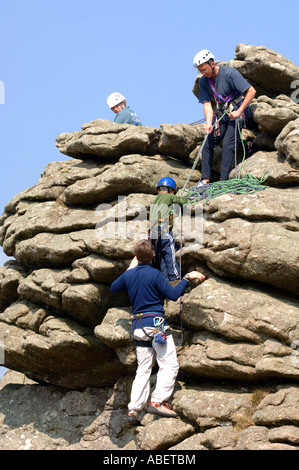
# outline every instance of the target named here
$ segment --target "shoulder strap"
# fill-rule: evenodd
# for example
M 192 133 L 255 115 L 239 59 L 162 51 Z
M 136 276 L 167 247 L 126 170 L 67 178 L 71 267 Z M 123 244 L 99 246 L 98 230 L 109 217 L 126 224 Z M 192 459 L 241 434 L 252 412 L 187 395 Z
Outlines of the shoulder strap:
M 226 103 L 234 99 L 238 93 L 238 91 L 237 90 L 232 93 L 228 96 L 227 97 L 223 97 L 221 94 L 216 91 L 213 80 L 210 78 L 209 77 L 208 81 L 213 93 L 216 103 L 219 103 L 219 100 L 225 103 Z

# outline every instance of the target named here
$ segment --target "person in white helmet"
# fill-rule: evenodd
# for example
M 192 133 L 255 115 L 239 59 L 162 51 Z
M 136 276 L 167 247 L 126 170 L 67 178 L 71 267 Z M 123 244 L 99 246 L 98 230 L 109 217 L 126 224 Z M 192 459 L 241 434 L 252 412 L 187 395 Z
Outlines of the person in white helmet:
M 114 92 L 109 95 L 107 99 L 107 105 L 116 115 L 114 122 L 122 124 L 123 123 L 132 124 L 136 126 L 143 126 L 141 121 L 135 112 L 131 110 L 129 106 L 127 106 L 126 102 L 126 98 L 122 94 L 118 92 Z
M 214 56 L 209 50 L 205 49 L 196 54 L 193 61 L 193 65 L 202 75 L 199 81 L 199 102 L 204 105 L 204 112 L 206 120 L 206 125 L 205 129 L 208 136 L 202 152 L 202 166 L 201 170 L 202 174 L 201 179 L 196 186 L 198 188 L 204 187 L 210 182 L 212 162 L 213 162 L 214 148 L 222 142 L 222 156 L 220 180 L 227 180 L 230 172 L 235 151 L 235 145 L 237 145 L 239 138 L 239 133 L 235 133 L 235 127 L 238 119 L 240 128 L 242 123 L 240 118 L 244 116 L 244 112 L 255 97 L 256 91 L 254 87 L 233 67 L 216 65 Z M 229 112 L 218 124 L 217 120 L 223 113 L 227 108 Z

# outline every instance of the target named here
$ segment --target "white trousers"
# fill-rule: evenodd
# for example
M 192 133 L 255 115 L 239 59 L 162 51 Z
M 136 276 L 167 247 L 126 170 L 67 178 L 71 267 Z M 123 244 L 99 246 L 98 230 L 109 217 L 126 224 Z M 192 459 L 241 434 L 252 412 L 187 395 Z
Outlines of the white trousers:
M 151 401 L 159 403 L 163 402 L 169 399 L 173 392 L 177 375 L 179 370 L 179 366 L 177 358 L 176 349 L 172 335 L 168 335 L 166 344 L 162 345 L 157 343 L 152 347 L 144 347 L 136 346 L 137 364 L 138 364 L 135 378 L 132 385 L 131 395 L 131 399 L 128 405 L 129 410 L 141 411 L 145 406 L 149 398 L 150 390 L 150 379 L 155 355 L 159 368 L 157 375 L 156 385 L 151 397 Z M 142 330 L 135 330 L 134 337 L 140 339 L 142 338 Z M 144 339 L 150 339 L 145 337 Z

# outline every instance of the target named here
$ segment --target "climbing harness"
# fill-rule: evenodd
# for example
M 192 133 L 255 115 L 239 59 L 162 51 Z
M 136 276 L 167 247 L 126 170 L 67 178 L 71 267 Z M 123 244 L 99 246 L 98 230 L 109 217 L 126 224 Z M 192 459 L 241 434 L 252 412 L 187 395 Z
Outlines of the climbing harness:
M 136 326 L 138 320 L 140 321 L 140 325 L 143 333 L 151 340 L 141 341 L 134 339 L 135 347 L 136 346 L 148 347 L 152 347 L 156 344 L 165 344 L 167 340 L 167 336 L 171 333 L 169 331 L 165 331 L 164 320 L 164 315 L 156 312 L 151 313 L 146 311 L 145 313 L 141 313 L 135 314 L 132 326 L 132 333 L 134 338 L 134 330 Z M 142 317 L 154 317 L 154 325 L 152 330 L 152 334 L 148 334 L 145 330 L 142 324 Z
M 220 93 L 216 91 L 213 80 L 209 77 L 208 81 L 213 93 L 214 99 L 216 103 L 216 107 L 220 107 L 223 104 L 227 105 L 232 102 L 233 100 L 235 104 L 238 104 L 243 98 L 244 97 L 240 97 L 240 99 L 234 100 L 238 94 L 239 92 L 236 90 L 226 97 L 223 97 Z
M 222 96 L 219 92 L 216 91 L 213 80 L 209 77 L 208 81 L 213 94 L 216 105 L 213 111 L 214 111 L 213 119 L 212 124 L 214 124 L 214 136 L 219 138 L 220 134 L 220 117 L 224 110 L 228 112 L 228 113 L 233 111 L 234 107 L 240 105 L 243 100 L 243 96 L 235 97 L 240 93 L 236 90 L 226 97 Z M 234 142 L 237 142 L 236 138 Z M 236 144 L 235 147 L 236 149 Z

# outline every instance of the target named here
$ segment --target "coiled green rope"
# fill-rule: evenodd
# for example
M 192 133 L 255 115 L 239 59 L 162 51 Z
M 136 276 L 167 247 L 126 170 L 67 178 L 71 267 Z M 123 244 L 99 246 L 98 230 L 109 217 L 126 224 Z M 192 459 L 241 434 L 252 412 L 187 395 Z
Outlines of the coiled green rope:
M 203 205 L 213 198 L 217 197 L 224 194 L 241 194 L 250 193 L 263 190 L 269 187 L 262 184 L 267 179 L 269 172 L 266 172 L 263 177 L 259 179 L 252 175 L 248 174 L 241 178 L 236 178 L 228 180 L 215 182 L 202 188 L 197 188 L 193 187 L 186 190 L 188 192 L 184 195 L 189 198 L 189 203 L 194 205 L 199 201 L 204 200 Z

